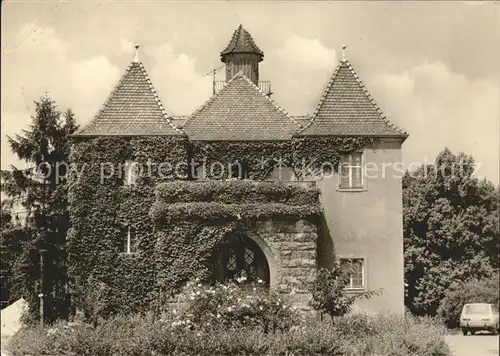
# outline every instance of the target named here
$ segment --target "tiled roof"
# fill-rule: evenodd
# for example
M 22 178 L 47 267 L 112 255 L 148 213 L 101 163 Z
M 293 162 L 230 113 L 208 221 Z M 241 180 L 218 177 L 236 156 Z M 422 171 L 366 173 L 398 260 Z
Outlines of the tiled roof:
M 180 129 L 182 129 L 182 128 L 187 121 L 189 117 L 190 116 L 169 116 L 170 121 L 172 122 L 174 126 Z
M 331 78 L 315 112 L 311 120 L 305 129 L 300 132 L 300 135 L 311 135 L 315 136 L 326 135 L 336 135 L 341 136 L 345 135 L 356 136 L 387 136 L 408 137 L 407 133 L 398 128 L 389 122 L 378 107 L 347 60 L 342 60 L 339 64 Z
M 258 54 L 262 56 L 265 54 L 261 51 L 255 43 L 251 36 L 249 32 L 243 28 L 241 23 L 238 28 L 234 32 L 229 44 L 228 45 L 225 50 L 221 52 L 221 56 L 231 53 L 254 53 Z
M 90 123 L 74 135 L 77 136 L 103 136 L 158 135 L 177 135 L 184 134 L 172 122 L 167 115 L 159 98 L 150 80 L 142 63 L 138 61 L 130 64 L 125 73 L 118 83 L 97 115 Z
M 297 125 L 282 108 L 266 95 L 243 74 L 239 72 L 227 84 L 223 89 L 212 97 L 199 109 L 193 114 L 183 127 L 185 131 L 191 139 L 203 141 L 247 141 L 286 140 L 290 139 L 297 129 Z
M 299 131 L 309 125 L 312 119 L 312 116 L 310 115 L 301 115 L 299 116 L 291 116 L 292 120 L 297 123 Z

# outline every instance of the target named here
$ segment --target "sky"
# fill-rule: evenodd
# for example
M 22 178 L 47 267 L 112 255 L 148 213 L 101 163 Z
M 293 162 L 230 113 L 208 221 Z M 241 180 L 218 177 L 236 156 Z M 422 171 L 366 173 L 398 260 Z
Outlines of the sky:
M 500 99 L 500 2 L 446 1 L 396 2 L 340 2 L 204 1 L 200 2 L 142 1 L 3 1 L 1 18 L 1 168 L 6 169 L 12 164 L 23 167 L 9 149 L 6 138 L 26 128 L 34 111 L 34 102 L 47 92 L 63 111 L 69 107 L 75 112 L 78 123 L 84 125 L 94 117 L 134 56 L 134 44 L 140 44 L 140 57 L 169 115 L 189 115 L 209 98 L 212 90 L 211 77 L 206 75 L 210 70 L 221 66 L 220 53 L 228 43 L 234 30 L 241 24 L 251 33 L 256 43 L 264 52 L 264 60 L 260 65 L 260 79 L 272 81 L 273 97 L 290 115 L 312 114 L 331 75 L 341 57 L 341 45 L 347 45 L 346 57 L 389 120 L 410 134 L 402 149 L 404 164 L 431 163 L 446 145 L 455 153 L 462 152 L 472 155 L 478 164 L 478 175 L 499 184 Z M 224 79 L 222 70 L 217 79 Z

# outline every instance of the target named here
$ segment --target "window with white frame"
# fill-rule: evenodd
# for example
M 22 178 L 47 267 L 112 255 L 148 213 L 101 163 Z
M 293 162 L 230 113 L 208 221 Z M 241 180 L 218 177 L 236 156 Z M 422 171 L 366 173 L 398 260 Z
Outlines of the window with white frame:
M 343 258 L 345 259 L 340 259 L 341 267 L 345 272 L 349 274 L 349 281 L 346 289 L 356 290 L 360 290 L 365 289 L 365 266 L 364 259 L 360 258 L 352 258 L 354 259 L 347 258 Z
M 138 174 L 138 167 L 137 163 L 129 160 L 125 162 L 124 169 L 125 178 L 124 180 L 124 184 L 129 185 L 135 185 Z
M 124 244 L 123 251 L 124 253 L 128 254 L 132 254 L 137 252 L 137 246 L 136 235 L 134 229 L 130 226 L 126 226 L 124 230 L 123 239 Z
M 341 162 L 339 172 L 339 189 L 362 189 L 364 186 L 363 152 L 354 152 L 350 154 L 343 156 Z

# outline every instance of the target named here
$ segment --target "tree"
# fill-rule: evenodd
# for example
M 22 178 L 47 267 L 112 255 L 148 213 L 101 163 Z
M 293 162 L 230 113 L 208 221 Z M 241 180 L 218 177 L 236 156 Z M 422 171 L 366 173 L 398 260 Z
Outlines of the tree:
M 2 244 L 9 252 L 7 257 L 2 256 L 2 263 L 7 262 L 13 282 L 14 295 L 21 295 L 28 301 L 31 313 L 37 312 L 39 305 L 38 294 L 42 292 L 45 296 L 46 306 L 46 314 L 51 319 L 63 316 L 67 311 L 67 303 L 64 291 L 65 281 L 65 240 L 70 224 L 67 195 L 67 178 L 69 157 L 71 142 L 71 135 L 78 129 L 72 110 L 67 110 L 62 116 L 55 103 L 47 96 L 43 96 L 39 101 L 35 101 L 35 115 L 28 129 L 8 139 L 11 150 L 21 160 L 26 162 L 31 168 L 21 169 L 12 166 L 10 171 L 2 171 L 2 191 L 10 201 L 16 200 L 26 212 L 26 222 L 5 232 L 2 224 Z M 40 277 L 39 252 L 42 249 L 46 250 L 43 291 L 34 287 Z
M 405 277 L 408 287 L 406 293 L 406 304 L 413 313 L 434 315 L 447 288 L 455 281 L 464 281 L 474 278 L 488 278 L 498 266 L 499 240 L 499 189 L 494 187 L 490 181 L 479 180 L 473 175 L 475 167 L 473 158 L 462 153 L 455 155 L 447 148 L 436 157 L 435 165 L 422 166 L 414 172 L 406 172 L 403 181 L 404 232 L 405 254 Z

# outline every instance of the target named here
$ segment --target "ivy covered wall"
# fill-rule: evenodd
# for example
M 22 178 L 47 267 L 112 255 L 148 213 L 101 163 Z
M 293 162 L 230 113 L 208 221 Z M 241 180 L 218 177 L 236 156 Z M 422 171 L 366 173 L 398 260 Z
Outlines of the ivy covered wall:
M 73 298 L 77 305 L 82 304 L 83 293 L 89 288 L 94 288 L 98 286 L 88 284 L 89 279 L 103 283 L 105 287 L 103 291 L 103 314 L 111 313 L 118 310 L 133 311 L 146 307 L 153 298 L 156 272 L 152 252 L 155 248 L 154 227 L 148 214 L 155 199 L 154 185 L 169 178 L 162 178 L 158 171 L 159 165 L 166 162 L 173 165 L 188 159 L 187 141 L 180 137 L 127 138 L 107 137 L 76 141 L 72 151 L 72 161 L 75 165 L 72 170 L 69 194 L 72 229 L 68 236 L 69 268 Z M 137 184 L 129 186 L 123 184 L 124 175 L 121 165 L 129 158 L 143 164 L 148 163 L 152 173 L 138 178 Z M 134 229 L 138 243 L 138 253 L 134 255 L 123 255 L 123 230 L 127 225 Z
M 209 277 L 212 256 L 228 234 L 236 229 L 245 229 L 263 236 L 278 262 L 276 284 L 285 287 L 309 278 L 314 268 L 317 219 L 321 212 L 318 199 L 319 191 L 314 188 L 282 183 L 258 185 L 245 181 L 208 182 L 204 183 L 186 182 L 192 176 L 191 161 L 219 162 L 226 167 L 237 160 L 245 160 L 249 168 L 249 178 L 256 180 L 267 180 L 277 158 L 293 167 L 299 177 L 304 161 L 310 169 L 318 169 L 323 161 L 337 163 L 342 154 L 348 153 L 368 144 L 367 139 L 353 138 L 299 138 L 289 142 L 190 142 L 183 136 L 166 137 L 113 137 L 81 138 L 74 142 L 72 153 L 73 167 L 69 194 L 72 228 L 68 237 L 69 269 L 73 302 L 81 306 L 85 292 L 96 288 L 96 280 L 100 283 L 101 314 L 106 314 L 118 311 L 137 311 L 148 307 L 160 294 L 167 295 L 174 293 L 184 282 L 193 277 Z M 128 160 L 139 163 L 141 170 L 135 185 L 124 185 L 124 164 Z M 129 228 L 134 231 L 137 242 L 137 254 L 124 254 L 124 231 Z M 301 260 L 308 261 L 308 273 L 295 275 L 294 264 Z M 291 240 L 303 245 L 299 250 L 294 249 Z M 271 164 L 262 164 L 263 159 Z M 227 169 L 222 178 L 227 178 Z M 281 273 L 287 269 L 291 273 Z

